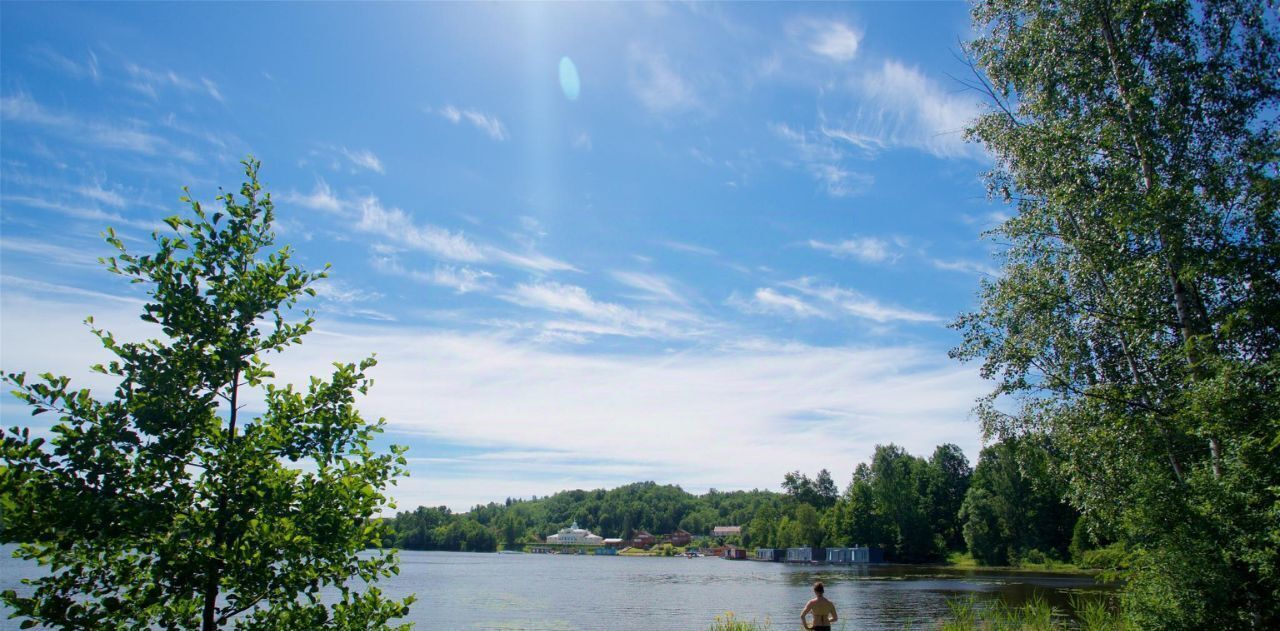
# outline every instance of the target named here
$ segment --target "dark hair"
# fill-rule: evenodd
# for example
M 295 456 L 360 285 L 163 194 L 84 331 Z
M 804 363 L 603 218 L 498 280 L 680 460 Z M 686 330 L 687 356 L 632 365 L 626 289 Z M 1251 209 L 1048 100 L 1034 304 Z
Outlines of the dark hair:
M 824 591 L 824 584 L 820 581 L 816 581 L 813 586 L 813 591 L 817 594 L 821 595 Z

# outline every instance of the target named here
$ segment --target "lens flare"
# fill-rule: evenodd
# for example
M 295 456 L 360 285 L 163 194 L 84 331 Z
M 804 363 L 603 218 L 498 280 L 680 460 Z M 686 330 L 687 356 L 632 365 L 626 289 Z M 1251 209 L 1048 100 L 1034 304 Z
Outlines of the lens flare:
M 566 98 L 572 101 L 577 101 L 580 91 L 580 81 L 578 71 L 573 61 L 569 57 L 563 56 L 559 63 L 559 79 L 562 90 Z

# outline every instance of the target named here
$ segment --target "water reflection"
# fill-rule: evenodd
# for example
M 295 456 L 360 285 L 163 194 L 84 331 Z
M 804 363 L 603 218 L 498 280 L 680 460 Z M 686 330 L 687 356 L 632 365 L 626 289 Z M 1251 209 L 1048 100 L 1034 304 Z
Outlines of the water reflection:
M 835 602 L 848 629 L 889 630 L 928 627 L 948 614 L 948 600 L 971 597 L 987 602 L 996 599 L 1018 605 L 1038 596 L 1068 614 L 1071 594 L 1101 595 L 1112 592 L 1110 587 L 1097 585 L 1089 576 L 912 566 L 836 567 L 709 559 L 590 557 L 403 552 L 400 574 L 380 583 L 380 588 L 391 597 L 419 595 L 409 618 L 420 629 L 481 629 L 592 630 L 602 628 L 641 631 L 681 631 L 705 629 L 717 615 L 732 610 L 742 619 L 772 620 L 775 629 L 791 628 L 816 579 L 826 583 L 826 595 Z M 32 568 L 28 563 L 0 556 L 0 589 L 13 588 Z M 0 630 L 18 628 L 16 622 L 0 619 Z

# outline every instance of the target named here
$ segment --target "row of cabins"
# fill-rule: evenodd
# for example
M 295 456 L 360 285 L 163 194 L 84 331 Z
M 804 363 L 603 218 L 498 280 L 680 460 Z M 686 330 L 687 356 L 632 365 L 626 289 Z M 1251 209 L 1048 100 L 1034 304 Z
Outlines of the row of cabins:
M 752 560 L 776 562 L 801 563 L 855 564 L 884 563 L 883 553 L 882 549 L 863 546 L 856 547 L 838 547 L 826 548 L 818 547 L 772 548 L 757 548 Z

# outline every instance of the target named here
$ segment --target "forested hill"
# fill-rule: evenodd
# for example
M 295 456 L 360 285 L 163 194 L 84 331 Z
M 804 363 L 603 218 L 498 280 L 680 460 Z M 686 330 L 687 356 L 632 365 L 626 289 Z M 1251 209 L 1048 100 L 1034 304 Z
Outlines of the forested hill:
M 680 528 L 705 539 L 715 526 L 742 526 L 742 535 L 723 542 L 752 547 L 827 546 L 865 544 L 882 547 L 891 560 L 906 562 L 941 561 L 949 550 L 968 550 L 981 562 L 997 564 L 1013 562 L 1029 554 L 1066 559 L 1078 517 L 1063 500 L 1064 489 L 1049 476 L 1049 454 L 1035 442 L 1024 440 L 998 443 L 983 450 L 976 471 L 956 445 L 940 445 L 928 459 L 911 455 L 896 445 L 877 446 L 872 462 L 859 464 L 842 492 L 825 468 L 812 477 L 798 471 L 784 474 L 779 492 L 760 490 L 692 494 L 675 485 L 639 482 L 608 490 L 569 490 L 542 498 L 514 499 L 477 506 L 467 513 L 455 514 L 445 507 L 420 507 L 390 519 L 391 533 L 384 544 L 407 549 L 484 551 L 536 542 L 574 522 L 601 536 L 627 538 L 640 529 L 659 536 Z M 1089 542 L 1078 540 L 1077 547 L 1088 547 Z

